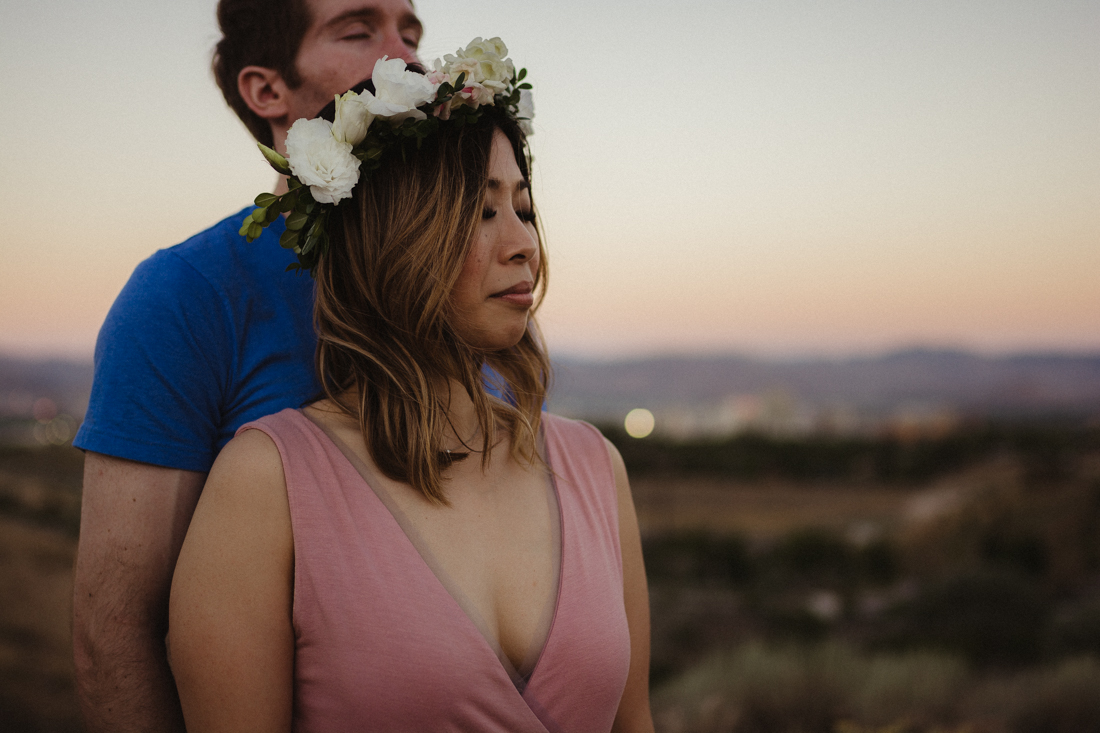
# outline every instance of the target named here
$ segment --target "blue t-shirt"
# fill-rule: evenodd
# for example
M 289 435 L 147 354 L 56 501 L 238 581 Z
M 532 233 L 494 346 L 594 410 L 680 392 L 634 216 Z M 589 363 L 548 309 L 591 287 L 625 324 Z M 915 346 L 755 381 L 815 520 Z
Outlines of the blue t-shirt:
M 296 255 L 277 244 L 285 226 L 281 217 L 251 244 L 237 233 L 248 208 L 176 246 L 159 251 L 139 265 L 114 303 L 99 334 L 95 354 L 95 373 L 89 408 L 73 444 L 82 449 L 156 465 L 202 472 L 208 471 L 217 454 L 241 424 L 288 407 L 298 407 L 320 397 L 320 385 L 314 375 L 313 281 L 308 275 L 284 272 Z

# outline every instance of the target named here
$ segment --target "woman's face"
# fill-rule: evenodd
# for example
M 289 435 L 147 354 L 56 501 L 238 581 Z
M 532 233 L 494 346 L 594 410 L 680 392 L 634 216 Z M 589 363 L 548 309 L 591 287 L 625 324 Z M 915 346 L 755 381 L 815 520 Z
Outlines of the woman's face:
M 535 300 L 532 293 L 539 264 L 539 249 L 529 188 L 517 164 L 508 138 L 498 129 L 494 134 L 489 165 L 489 179 L 481 221 L 472 246 L 451 296 L 455 330 L 462 339 L 471 345 L 488 350 L 508 348 L 519 342 L 526 329 L 528 313 Z

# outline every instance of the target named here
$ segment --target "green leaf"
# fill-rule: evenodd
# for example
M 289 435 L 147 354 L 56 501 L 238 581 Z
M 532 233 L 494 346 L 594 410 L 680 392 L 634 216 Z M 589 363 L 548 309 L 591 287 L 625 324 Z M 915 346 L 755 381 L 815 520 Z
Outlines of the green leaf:
M 302 268 L 298 262 L 294 262 L 289 264 L 286 268 L 284 272 L 300 271 Z
M 302 186 L 301 182 L 294 177 L 290 177 L 287 182 L 289 192 L 297 189 Z
M 299 235 L 298 231 L 286 230 L 280 238 L 280 247 L 287 249 L 294 249 L 297 245 L 299 239 Z
M 287 230 L 296 232 L 302 229 L 308 221 L 309 217 L 306 213 L 299 211 L 295 211 L 288 216 L 286 222 Z
M 249 243 L 253 240 L 247 236 L 251 225 L 253 223 L 250 216 L 245 218 L 243 223 L 238 232 L 240 236 L 248 238 Z
M 295 191 L 289 191 L 280 197 L 276 206 L 275 207 L 279 213 L 285 213 L 293 210 L 299 197 Z
M 523 83 L 519 85 L 518 85 L 517 89 L 526 90 L 530 90 L 534 87 L 529 83 Z
M 265 222 L 268 210 L 264 207 L 260 207 L 253 210 L 251 214 L 251 219 L 262 226 Z
M 249 242 L 261 236 L 263 231 L 263 227 L 259 224 L 255 222 L 252 222 L 249 227 L 248 234 Z
M 276 171 L 284 175 L 291 175 L 292 173 L 289 166 L 289 162 L 281 154 L 261 143 L 257 143 L 258 146 L 265 158 Z
M 521 68 L 518 73 L 517 78 L 516 76 L 517 81 L 522 81 L 526 77 L 527 73 L 526 68 Z
M 317 243 L 317 238 L 312 236 L 307 236 L 305 243 L 301 247 L 299 254 L 304 255 L 308 255 L 313 249 Z
M 462 72 L 457 78 L 454 84 L 454 89 L 457 90 L 463 89 L 465 85 L 466 73 Z
M 278 201 L 280 197 L 274 194 L 265 192 L 256 196 L 254 203 L 259 207 L 264 208 L 272 206 Z

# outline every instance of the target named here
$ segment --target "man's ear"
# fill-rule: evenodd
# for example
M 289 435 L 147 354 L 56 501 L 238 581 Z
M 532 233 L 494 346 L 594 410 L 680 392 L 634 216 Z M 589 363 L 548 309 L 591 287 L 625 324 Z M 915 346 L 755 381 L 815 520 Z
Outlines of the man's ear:
M 285 118 L 289 113 L 289 88 L 279 72 L 273 69 L 253 65 L 244 67 L 240 72 L 237 80 L 239 92 L 249 108 L 260 117 L 269 121 Z

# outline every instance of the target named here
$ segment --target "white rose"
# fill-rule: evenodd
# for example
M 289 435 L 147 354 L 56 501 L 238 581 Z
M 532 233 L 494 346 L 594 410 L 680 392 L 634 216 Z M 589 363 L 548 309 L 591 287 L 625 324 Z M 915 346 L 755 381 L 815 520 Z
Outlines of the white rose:
M 534 132 L 532 123 L 535 114 L 532 91 L 527 89 L 522 89 L 517 107 L 518 124 L 523 131 L 525 135 L 530 136 Z
M 286 140 L 287 158 L 291 170 L 301 183 L 308 186 L 314 199 L 321 203 L 337 204 L 341 200 L 351 197 L 351 193 L 359 178 L 360 161 L 351 154 L 353 144 L 337 140 L 333 135 L 331 123 L 321 118 L 307 119 L 296 120 L 288 132 Z
M 365 98 L 369 111 L 378 117 L 385 117 L 395 124 L 407 118 L 421 120 L 426 118 L 425 113 L 415 108 L 434 100 L 438 85 L 433 83 L 425 75 L 407 71 L 404 60 L 383 58 L 377 61 L 372 76 L 375 89 L 374 96 L 365 91 L 360 97 Z
M 335 101 L 336 110 L 332 131 L 333 136 L 337 141 L 349 143 L 353 146 L 358 145 L 365 137 L 369 127 L 374 118 L 366 101 L 353 91 L 349 91 L 342 96 L 337 95 Z

